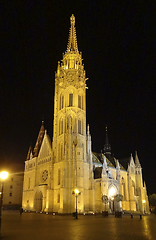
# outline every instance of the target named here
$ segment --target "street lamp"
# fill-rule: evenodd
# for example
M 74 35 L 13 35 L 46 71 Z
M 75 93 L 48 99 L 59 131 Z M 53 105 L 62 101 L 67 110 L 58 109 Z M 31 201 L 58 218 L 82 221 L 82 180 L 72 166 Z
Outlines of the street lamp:
M 1 196 L 0 201 L 0 237 L 1 235 L 1 225 L 2 217 L 1 216 L 2 216 L 1 212 L 3 203 L 3 185 L 4 181 L 8 176 L 8 172 L 4 171 L 3 171 L 1 172 L 0 173 L 0 177 L 2 184 L 2 188 L 0 194 Z
M 143 206 L 143 213 L 145 213 L 145 205 L 146 201 L 144 200 L 142 200 Z
M 80 196 L 81 192 L 80 193 L 78 189 L 76 189 L 72 192 L 73 196 L 74 194 L 76 198 L 76 209 L 75 218 L 78 219 L 77 212 L 77 199 L 79 194 Z

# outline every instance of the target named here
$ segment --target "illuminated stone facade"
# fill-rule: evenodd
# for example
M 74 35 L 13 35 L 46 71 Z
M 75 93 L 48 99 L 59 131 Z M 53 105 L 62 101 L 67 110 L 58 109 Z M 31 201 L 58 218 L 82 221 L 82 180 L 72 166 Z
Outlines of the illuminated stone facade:
M 3 205 L 4 209 L 17 209 L 22 206 L 22 201 L 23 183 L 23 179 L 24 175 L 23 172 L 18 172 L 16 173 L 9 173 L 8 177 L 3 181 Z M 1 181 L 0 184 L 2 184 Z
M 81 194 L 78 197 L 78 212 L 82 213 L 87 212 L 101 212 L 106 207 L 109 212 L 116 210 L 121 208 L 125 210 L 144 211 L 148 212 L 148 199 L 145 186 L 142 182 L 142 172 L 140 164 L 136 153 L 136 162 L 134 163 L 132 155 L 127 170 L 113 157 L 114 165 L 111 160 L 111 152 L 108 151 L 110 147 L 107 136 L 104 153 L 98 154 L 92 152 L 91 143 L 91 137 L 89 129 L 89 124 L 86 128 L 86 76 L 82 59 L 82 55 L 78 50 L 75 26 L 75 18 L 73 14 L 70 19 L 71 25 L 69 33 L 69 39 L 67 49 L 61 62 L 58 62 L 57 72 L 55 74 L 55 89 L 54 108 L 53 139 L 52 144 L 42 123 L 35 147 L 32 151 L 30 146 L 25 164 L 23 195 L 23 208 L 27 210 L 64 213 L 71 213 L 75 211 L 75 197 L 72 193 L 77 188 Z M 102 195 L 107 195 L 109 199 L 108 204 L 104 205 L 101 200 Z M 118 202 L 115 197 L 118 194 L 123 195 L 122 202 Z

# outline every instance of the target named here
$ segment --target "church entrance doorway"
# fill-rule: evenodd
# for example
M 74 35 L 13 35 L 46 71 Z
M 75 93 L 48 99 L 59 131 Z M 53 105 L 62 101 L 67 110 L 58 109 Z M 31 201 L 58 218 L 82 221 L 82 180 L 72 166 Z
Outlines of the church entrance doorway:
M 109 208 L 111 213 L 114 213 L 115 209 L 114 208 L 114 198 L 110 199 L 109 200 Z
M 34 207 L 35 211 L 39 211 L 38 212 L 42 211 L 43 200 L 43 196 L 41 191 L 37 191 L 35 194 L 34 203 Z
M 115 197 L 117 193 L 117 187 L 116 189 L 115 185 L 112 184 L 109 188 L 108 192 L 109 202 L 109 208 L 111 213 L 114 213 L 115 211 Z

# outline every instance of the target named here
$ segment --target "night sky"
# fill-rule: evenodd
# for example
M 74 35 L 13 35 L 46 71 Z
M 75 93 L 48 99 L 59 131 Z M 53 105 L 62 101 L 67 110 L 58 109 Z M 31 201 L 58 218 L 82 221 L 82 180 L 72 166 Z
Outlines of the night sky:
M 54 94 L 55 72 L 57 68 L 57 62 L 62 59 L 62 53 L 66 51 L 68 39 L 71 15 L 75 14 L 78 47 L 83 56 L 88 86 L 87 95 L 87 121 L 90 125 L 93 151 L 100 152 L 105 142 L 105 126 L 108 126 L 109 141 L 112 148 L 112 152 L 117 159 L 128 157 L 137 150 L 139 159 L 142 166 L 144 179 L 147 185 L 148 193 L 156 192 L 156 127 L 155 123 L 156 119 L 155 111 L 156 107 L 156 28 L 155 7 L 154 1 L 149 1 L 145 4 L 141 1 L 48 1 L 44 0 L 30 1 L 12 1 L 7 0 L 1 1 L 0 10 L 1 23 L 0 28 L 0 134 L 0 169 L 5 168 L 10 171 L 20 171 L 24 169 L 24 163 L 30 143 L 34 146 L 44 115 L 45 127 L 52 139 L 53 119 L 53 106 Z

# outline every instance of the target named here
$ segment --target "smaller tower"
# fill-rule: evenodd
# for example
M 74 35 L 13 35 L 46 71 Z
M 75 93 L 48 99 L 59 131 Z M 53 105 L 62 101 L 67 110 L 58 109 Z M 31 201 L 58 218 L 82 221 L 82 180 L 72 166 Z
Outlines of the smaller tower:
M 142 174 L 142 170 L 141 165 L 137 154 L 137 150 L 135 153 L 135 162 L 136 178 L 136 191 L 138 198 L 139 196 L 138 200 L 139 198 L 138 205 L 139 209 L 138 210 L 142 212 L 143 212 L 143 187 Z

